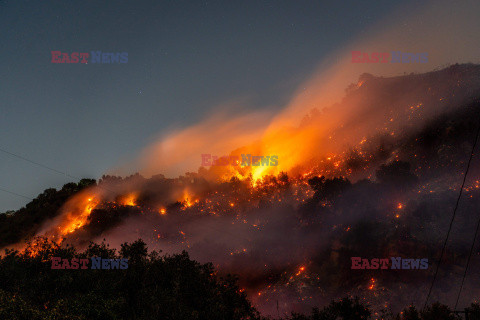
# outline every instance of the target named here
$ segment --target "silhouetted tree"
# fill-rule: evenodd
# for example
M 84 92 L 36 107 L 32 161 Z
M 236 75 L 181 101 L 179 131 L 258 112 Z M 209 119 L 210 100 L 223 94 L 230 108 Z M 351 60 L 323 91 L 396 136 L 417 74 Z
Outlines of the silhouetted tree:
M 149 253 L 146 245 L 142 240 L 122 244 L 119 253 L 104 243 L 99 244 L 91 243 L 83 253 L 77 253 L 74 247 L 61 247 L 45 238 L 37 238 L 26 246 L 25 252 L 6 250 L 4 255 L 0 258 L 0 319 L 65 319 L 69 320 L 116 319 L 260 319 L 259 315 L 238 286 L 236 277 L 228 275 L 224 278 L 217 277 L 213 264 L 201 264 L 190 259 L 186 252 L 176 255 L 162 256 L 156 251 Z M 129 258 L 127 269 L 104 270 L 84 269 L 69 270 L 63 269 L 51 269 L 51 257 L 60 257 L 71 260 L 73 258 L 91 258 L 98 256 L 104 258 Z

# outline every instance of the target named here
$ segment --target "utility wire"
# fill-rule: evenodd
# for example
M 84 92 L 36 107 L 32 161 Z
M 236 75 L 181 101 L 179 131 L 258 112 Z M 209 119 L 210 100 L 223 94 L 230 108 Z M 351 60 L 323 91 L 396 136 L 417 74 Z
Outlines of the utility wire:
M 66 172 L 63 172 L 54 168 L 45 165 L 35 161 L 29 159 L 1 148 L 0 147 L 0 152 L 7 154 L 12 156 L 30 163 L 41 167 L 47 169 L 51 171 L 76 180 L 81 180 L 82 178 L 74 176 L 71 175 Z M 96 186 L 99 188 L 113 193 L 117 193 L 114 191 L 99 185 Z
M 65 172 L 63 172 L 42 164 L 26 158 L 24 157 L 8 151 L 0 147 L 0 151 L 4 153 L 22 160 L 41 167 L 68 177 L 76 179 L 80 179 L 78 178 L 70 175 Z M 34 200 L 33 198 L 14 192 L 8 190 L 0 187 L 0 191 L 30 200 Z
M 424 305 L 423 310 L 425 310 L 434 285 L 436 279 L 438 274 L 439 269 L 445 250 L 449 237 L 452 227 L 454 219 L 456 215 L 459 204 L 463 191 L 466 179 L 474 153 L 475 148 L 480 134 L 480 124 L 477 131 L 472 149 L 466 169 L 463 180 L 453 213 L 450 223 L 446 238 L 443 245 L 441 254 L 437 266 L 427 297 Z M 462 283 L 463 286 L 463 280 Z
M 17 195 L 16 196 L 25 198 L 29 200 L 34 200 L 34 199 L 27 196 L 25 196 L 21 194 L 16 193 L 0 187 L 0 191 L 2 191 L 13 195 Z
M 471 258 L 478 233 L 480 226 L 480 216 L 477 221 L 477 225 L 475 231 L 472 243 L 470 250 L 465 268 L 465 270 L 462 279 L 461 285 L 459 290 L 454 308 L 456 311 L 458 304 L 464 284 Z M 474 149 L 480 134 L 480 125 L 479 127 L 474 145 Z M 471 159 L 473 155 L 473 150 L 472 152 Z
M 0 151 L 7 154 L 15 157 L 25 161 L 41 167 L 49 170 L 62 175 L 72 178 L 77 179 L 81 179 L 81 178 L 73 176 L 70 175 L 66 173 L 42 164 L 32 160 L 28 159 L 24 157 L 8 151 L 4 149 L 0 148 Z
M 463 287 L 469 265 L 476 240 L 480 224 L 480 217 L 477 222 L 476 230 L 474 236 L 473 241 L 471 246 L 464 273 L 461 284 L 458 294 L 454 309 L 455 310 L 456 310 Z

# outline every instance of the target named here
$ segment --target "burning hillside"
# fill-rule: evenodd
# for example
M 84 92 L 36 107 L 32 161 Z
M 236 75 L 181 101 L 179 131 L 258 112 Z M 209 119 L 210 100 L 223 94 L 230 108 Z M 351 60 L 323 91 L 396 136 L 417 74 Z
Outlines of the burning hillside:
M 47 236 L 59 243 L 73 243 L 84 247 L 90 240 L 106 239 L 113 245 L 142 238 L 152 247 L 169 253 L 186 250 L 198 261 L 213 261 L 221 271 L 239 273 L 242 286 L 260 308 L 272 314 L 279 304 L 280 311 L 301 310 L 343 295 L 359 295 L 378 308 L 386 306 L 405 305 L 413 301 L 422 302 L 451 212 L 471 148 L 480 113 L 480 65 L 455 65 L 441 71 L 389 78 L 380 78 L 365 74 L 347 89 L 344 99 L 336 105 L 321 109 L 317 106 L 296 126 L 274 118 L 256 141 L 246 140 L 227 149 L 209 150 L 202 137 L 195 137 L 203 152 L 182 149 L 181 153 L 197 159 L 200 167 L 202 153 L 216 153 L 220 156 L 241 158 L 242 154 L 278 156 L 278 166 L 248 166 L 228 165 L 205 167 L 176 178 L 168 178 L 160 174 L 146 178 L 138 174 L 124 178 L 106 175 L 95 185 L 82 190 L 66 201 L 56 215 L 43 220 L 34 233 Z M 480 166 L 475 165 L 467 182 L 464 204 L 460 209 L 450 245 L 436 298 L 448 301 L 466 258 L 472 227 L 471 215 L 480 204 Z M 426 270 L 392 272 L 388 270 L 352 270 L 350 257 L 384 258 L 395 257 L 428 258 L 431 267 Z M 148 150 L 142 162 L 151 172 L 167 144 L 176 143 L 168 152 L 191 145 L 188 139 L 199 132 L 187 130 Z M 477 289 L 467 286 L 466 290 L 476 298 L 480 295 Z M 471 277 L 479 277 L 480 273 L 474 271 Z

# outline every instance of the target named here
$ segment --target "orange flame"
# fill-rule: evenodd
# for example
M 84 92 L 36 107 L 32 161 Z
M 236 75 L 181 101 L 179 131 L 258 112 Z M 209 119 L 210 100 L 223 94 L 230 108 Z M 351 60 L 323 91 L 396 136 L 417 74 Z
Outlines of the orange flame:
M 194 195 L 188 190 L 186 188 L 183 192 L 182 200 L 180 201 L 183 205 L 186 208 L 190 207 L 194 205 L 200 201 L 198 199 L 194 199 Z
M 91 213 L 91 211 L 95 208 L 96 204 L 96 202 L 94 202 L 92 198 L 87 198 L 84 204 L 84 208 L 82 211 L 80 215 L 78 215 L 72 216 L 68 224 L 63 228 L 62 233 L 64 235 L 72 232 L 81 227 L 85 224 L 88 217 Z
M 120 204 L 126 206 L 137 206 L 137 202 L 138 194 L 136 193 L 131 193 L 124 196 L 122 196 L 119 201 Z

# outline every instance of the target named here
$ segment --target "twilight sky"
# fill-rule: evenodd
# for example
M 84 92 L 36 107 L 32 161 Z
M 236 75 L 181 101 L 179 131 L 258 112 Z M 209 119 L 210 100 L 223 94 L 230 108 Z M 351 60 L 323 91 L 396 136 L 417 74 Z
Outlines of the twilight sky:
M 356 38 L 363 36 L 374 24 L 399 10 L 414 9 L 422 1 L 404 1 L 400 9 L 397 1 L 374 1 L 373 5 L 360 1 L 205 1 L 46 1 L 2 0 L 0 4 L 0 148 L 76 177 L 98 178 L 114 166 L 136 154 L 167 129 L 184 127 L 196 123 L 217 106 L 227 102 L 240 101 L 250 109 L 280 108 L 297 88 L 313 71 L 324 57 Z M 73 179 L 0 152 L 0 188 L 33 198 L 48 187 L 58 188 Z M 66 52 L 128 52 L 128 64 L 52 64 L 50 51 Z M 0 190 L 0 212 L 21 207 L 30 200 Z

